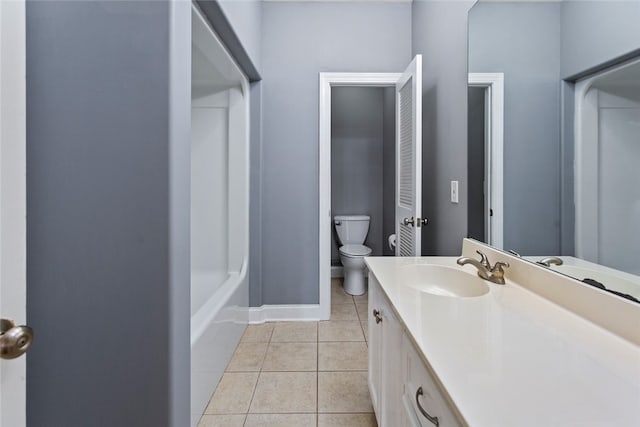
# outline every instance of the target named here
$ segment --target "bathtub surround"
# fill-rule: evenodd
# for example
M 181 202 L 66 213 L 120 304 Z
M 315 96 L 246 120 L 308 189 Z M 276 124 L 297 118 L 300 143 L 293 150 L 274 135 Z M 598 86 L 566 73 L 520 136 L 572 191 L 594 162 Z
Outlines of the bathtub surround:
M 249 299 L 251 306 L 261 306 L 262 284 L 261 276 L 262 264 L 262 221 L 261 207 L 262 133 L 262 85 L 261 79 L 262 57 L 262 0 L 196 0 L 197 5 L 238 65 L 249 79 L 250 83 L 250 191 L 251 208 L 249 216 L 250 228 L 250 239 L 249 274 L 251 282 Z
M 640 176 L 637 161 L 640 157 L 640 145 L 638 141 L 638 124 L 640 120 L 640 56 L 634 60 L 591 76 L 576 83 L 575 88 L 575 205 L 575 253 L 577 257 L 635 275 L 640 275 L 640 267 L 637 261 L 637 254 L 640 250 L 640 219 L 637 208 L 640 192 L 637 187 L 629 184 L 639 182 Z M 594 182 L 599 190 L 594 192 Z
M 248 81 L 221 43 L 217 35 L 211 31 L 205 17 L 194 7 L 192 15 L 191 134 L 191 401 L 191 426 L 195 427 L 205 408 L 209 398 L 219 381 L 248 320 L 247 308 L 249 297 L 248 258 L 249 250 L 249 132 L 248 123 L 250 89 Z

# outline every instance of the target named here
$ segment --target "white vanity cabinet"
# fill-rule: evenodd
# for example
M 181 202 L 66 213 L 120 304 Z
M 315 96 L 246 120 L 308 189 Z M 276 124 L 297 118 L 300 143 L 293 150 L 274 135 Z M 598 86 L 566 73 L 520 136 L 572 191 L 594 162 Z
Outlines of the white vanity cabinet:
M 429 371 L 407 335 L 405 333 L 402 340 L 402 353 L 403 357 L 402 366 L 403 390 L 402 403 L 403 407 L 401 421 L 398 425 L 404 427 L 431 427 L 435 426 L 444 427 L 456 427 L 461 426 L 435 380 Z
M 398 427 L 400 420 L 402 389 L 402 355 L 401 351 L 403 331 L 401 324 L 395 315 L 388 300 L 383 293 L 375 277 L 370 274 L 369 279 L 368 316 L 369 344 L 369 364 L 368 368 L 369 388 L 373 406 L 379 426 Z
M 371 398 L 379 427 L 432 427 L 436 425 L 440 427 L 454 427 L 461 426 L 433 378 L 414 347 L 375 277 L 370 273 L 369 278 L 368 324 L 369 332 L 369 351 L 368 379 Z M 417 402 L 415 394 L 419 394 Z

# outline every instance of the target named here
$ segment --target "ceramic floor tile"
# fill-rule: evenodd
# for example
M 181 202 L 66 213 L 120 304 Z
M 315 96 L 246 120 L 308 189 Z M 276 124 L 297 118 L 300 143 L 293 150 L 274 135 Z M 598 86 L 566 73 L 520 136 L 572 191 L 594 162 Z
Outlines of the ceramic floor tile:
M 361 325 L 359 321 L 335 321 L 325 321 L 319 322 L 318 329 L 318 341 L 364 341 L 364 337 Z
M 316 413 L 317 391 L 317 372 L 262 372 L 259 378 L 249 412 L 254 413 Z
M 356 371 L 361 370 L 366 371 L 368 367 L 367 360 L 367 347 L 365 342 L 320 342 L 318 345 L 318 371 Z
M 243 414 L 248 411 L 259 374 L 251 372 L 252 373 L 225 373 L 219 383 L 210 402 L 205 411 L 205 414 Z
M 364 320 L 360 322 L 362 323 L 361 324 L 365 338 L 366 341 L 368 341 L 368 321 Z
M 248 325 L 242 337 L 241 342 L 269 342 L 274 328 L 274 323 L 263 323 L 265 324 Z
M 226 369 L 227 372 L 245 372 L 260 371 L 268 345 L 268 343 L 255 343 L 251 342 L 245 343 L 241 342 L 236 349 L 233 356 Z
M 316 371 L 317 367 L 317 343 L 305 342 L 299 343 L 277 342 L 272 342 L 268 347 L 264 363 L 262 369 L 264 371 Z
M 359 320 L 358 314 L 356 310 L 356 306 L 351 302 L 346 304 L 339 304 L 333 303 L 331 307 L 331 311 L 330 320 Z
M 331 301 L 332 305 L 335 304 L 340 304 L 353 303 L 354 299 L 351 295 L 345 292 L 342 283 L 342 278 L 337 281 L 332 281 L 331 292 Z
M 198 427 L 243 427 L 245 420 L 246 416 L 244 415 L 203 415 L 198 424 Z
M 360 321 L 366 321 L 368 317 L 368 316 L 372 316 L 371 310 L 370 312 L 367 304 L 361 305 L 363 304 L 355 306 L 357 307 L 357 313 Z
M 327 413 L 367 413 L 373 411 L 368 389 L 367 376 L 367 372 L 361 372 L 318 372 L 318 412 Z
M 353 298 L 357 305 L 358 304 L 362 304 L 367 303 L 368 299 L 368 294 L 366 291 L 365 294 L 361 295 L 353 296 Z
M 280 322 L 275 324 L 271 340 L 273 342 L 317 342 L 317 322 Z
M 318 414 L 318 427 L 377 427 L 377 422 L 374 413 L 368 413 L 364 414 Z
M 246 420 L 245 427 L 316 427 L 316 414 L 249 414 Z

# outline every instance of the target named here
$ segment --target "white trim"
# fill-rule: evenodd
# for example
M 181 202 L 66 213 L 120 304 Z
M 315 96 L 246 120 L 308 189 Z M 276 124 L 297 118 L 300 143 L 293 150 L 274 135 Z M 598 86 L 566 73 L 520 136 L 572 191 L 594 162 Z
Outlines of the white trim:
M 598 262 L 599 256 L 599 234 L 589 232 L 590 227 L 594 230 L 598 230 L 597 221 L 598 192 L 597 186 L 588 181 L 590 185 L 585 185 L 585 169 L 597 168 L 598 110 L 597 106 L 598 98 L 597 90 L 591 91 L 593 83 L 602 74 L 598 74 L 576 82 L 574 100 L 574 193 L 575 217 L 574 235 L 575 256 L 584 259 L 594 262 Z M 582 211 L 586 207 L 596 210 L 586 214 Z M 585 131 L 588 126 L 590 132 Z
M 321 320 L 321 306 L 318 304 L 311 304 L 307 305 L 264 305 L 260 307 L 249 307 L 248 315 L 250 324 L 257 324 L 274 321 L 317 321 Z
M 24 0 L 14 1 L 0 1 L 0 200 L 0 315 L 4 318 L 12 319 L 18 324 L 26 324 L 26 160 L 26 57 L 25 4 Z M 0 427 L 26 426 L 26 355 L 13 360 L 0 362 Z M 38 341 L 36 329 L 36 346 Z
M 468 73 L 468 86 L 487 88 L 487 96 L 489 107 L 487 111 L 489 129 L 487 133 L 488 139 L 488 167 L 490 175 L 490 180 L 488 184 L 490 204 L 493 210 L 489 228 L 488 243 L 496 248 L 503 249 L 504 231 L 504 197 L 503 184 L 504 157 L 503 153 L 504 137 L 504 73 Z
M 331 91 L 331 87 L 344 86 L 367 87 L 394 87 L 401 74 L 397 73 L 349 73 L 323 72 L 319 75 L 319 222 L 319 317 L 321 321 L 330 319 L 331 303 L 331 223 Z

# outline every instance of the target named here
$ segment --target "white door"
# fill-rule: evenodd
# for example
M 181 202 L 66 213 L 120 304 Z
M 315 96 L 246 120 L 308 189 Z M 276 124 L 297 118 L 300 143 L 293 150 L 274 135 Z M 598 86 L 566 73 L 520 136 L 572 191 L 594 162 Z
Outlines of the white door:
M 25 28 L 25 5 L 23 1 L 0 1 L 0 317 L 4 319 L 12 319 L 18 324 L 24 324 L 26 320 L 26 160 L 25 146 L 26 135 Z M 0 364 L 0 427 L 20 427 L 25 425 L 26 409 L 26 356 L 5 360 L 13 355 L 5 353 L 3 348 Z M 0 337 L 1 344 L 24 342 L 25 336 L 15 334 L 21 330 L 17 328 L 9 329 L 11 325 L 3 320 L 2 329 L 7 329 Z
M 396 84 L 396 206 L 395 210 L 396 232 L 396 256 L 421 256 L 421 227 L 426 224 L 426 219 L 421 218 L 421 200 L 422 112 L 422 56 L 417 54 Z

